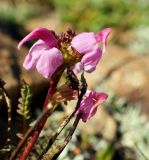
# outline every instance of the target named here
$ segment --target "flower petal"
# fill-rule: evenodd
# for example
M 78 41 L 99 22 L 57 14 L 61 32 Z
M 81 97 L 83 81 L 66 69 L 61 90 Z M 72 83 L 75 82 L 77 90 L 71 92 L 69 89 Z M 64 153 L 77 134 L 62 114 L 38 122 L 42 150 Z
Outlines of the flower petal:
M 101 92 L 97 93 L 99 92 L 92 92 L 93 96 L 92 94 L 93 97 L 91 98 L 96 99 L 96 103 L 93 103 L 95 104 L 91 107 L 88 115 L 86 121 L 88 120 L 96 114 L 97 110 L 97 109 L 108 97 L 109 96 L 105 93 Z
M 96 35 L 96 38 L 97 42 L 100 42 L 101 40 L 102 44 L 102 51 L 104 54 L 106 47 L 106 42 L 107 38 L 111 31 L 111 29 L 110 28 L 106 28 L 104 29 Z
M 49 78 L 50 79 L 52 75 L 56 70 L 59 66 L 63 64 L 63 57 L 60 51 L 56 48 L 53 48 L 49 50 L 44 50 L 42 53 L 42 57 L 41 55 L 37 63 L 36 67 L 38 72 L 44 76 L 45 78 Z
M 101 50 L 98 46 L 97 44 L 95 48 L 92 52 L 88 52 L 90 53 L 84 55 L 81 61 L 84 65 L 84 69 L 85 71 L 90 73 L 91 72 L 95 70 L 98 63 L 101 58 L 102 54 Z
M 95 38 L 95 34 L 92 32 L 85 32 L 81 33 L 74 37 L 71 42 L 72 47 L 73 47 L 81 54 L 85 54 L 92 51 L 95 46 L 97 42 Z
M 75 64 L 73 68 L 73 72 L 76 74 L 83 70 L 83 66 L 82 62 L 79 62 Z
M 46 50 L 48 46 L 47 47 L 46 43 L 40 40 L 38 41 L 30 48 L 29 52 L 24 61 L 23 65 L 25 69 L 29 70 L 35 67 L 37 63 L 38 60 L 44 51 L 45 50 Z
M 94 92 L 94 97 L 100 101 L 101 103 L 107 99 L 108 98 L 108 94 L 107 94 L 103 92 Z
M 47 30 L 49 29 L 43 28 L 37 28 L 35 29 L 29 34 L 19 43 L 18 48 L 19 49 L 20 49 L 22 45 L 28 41 L 32 40 L 33 39 L 40 39 L 44 41 L 46 43 L 51 47 L 57 47 L 57 40 L 52 31 Z
M 76 113 L 77 116 L 82 119 L 83 122 L 85 122 L 89 120 L 90 118 L 94 116 L 96 112 L 98 107 L 101 103 L 107 99 L 108 95 L 106 93 L 100 92 L 94 92 L 88 91 L 85 95 L 86 98 L 83 100 L 82 100 L 79 108 L 77 112 Z

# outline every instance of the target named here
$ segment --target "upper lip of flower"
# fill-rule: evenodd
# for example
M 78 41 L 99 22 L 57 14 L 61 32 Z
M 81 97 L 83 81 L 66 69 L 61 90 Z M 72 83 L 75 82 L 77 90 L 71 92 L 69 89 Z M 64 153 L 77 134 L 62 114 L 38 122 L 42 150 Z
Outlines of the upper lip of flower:
M 54 31 L 49 31 L 48 29 L 44 28 L 37 28 L 35 29 L 29 34 L 19 43 L 18 48 L 19 50 L 24 44 L 25 43 L 33 39 L 40 39 L 46 43 L 50 48 L 54 47 L 58 47 L 58 41 L 56 37 L 53 32 Z

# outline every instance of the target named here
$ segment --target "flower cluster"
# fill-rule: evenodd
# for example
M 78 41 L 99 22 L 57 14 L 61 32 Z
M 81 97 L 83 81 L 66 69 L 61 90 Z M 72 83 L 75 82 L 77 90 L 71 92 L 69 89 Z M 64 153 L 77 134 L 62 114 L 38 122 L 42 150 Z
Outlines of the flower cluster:
M 37 28 L 25 37 L 18 45 L 18 49 L 27 42 L 33 39 L 39 39 L 30 49 L 28 54 L 25 59 L 23 65 L 25 69 L 29 70 L 36 67 L 37 71 L 46 78 L 51 79 L 51 77 L 61 65 L 71 68 L 74 72 L 76 74 L 83 70 L 90 73 L 94 71 L 105 50 L 106 46 L 106 41 L 111 29 L 107 28 L 96 34 L 92 32 L 83 32 L 77 35 L 69 29 L 65 35 L 64 33 L 58 36 L 53 31 L 43 28 Z M 80 118 L 85 122 L 88 120 L 96 113 L 97 107 L 99 105 L 105 100 L 107 99 L 107 94 L 103 93 L 99 93 L 88 91 L 85 95 L 76 114 Z M 99 43 L 101 43 L 103 47 L 100 47 Z

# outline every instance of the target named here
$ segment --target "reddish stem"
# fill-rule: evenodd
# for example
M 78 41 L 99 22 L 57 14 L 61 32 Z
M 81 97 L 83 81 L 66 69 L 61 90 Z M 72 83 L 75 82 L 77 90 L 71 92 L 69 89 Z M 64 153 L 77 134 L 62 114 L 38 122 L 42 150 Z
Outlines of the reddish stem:
M 26 160 L 33 147 L 36 142 L 43 127 L 48 117 L 46 117 L 40 124 L 38 130 L 36 130 L 33 134 L 31 139 L 28 143 L 23 152 L 19 159 L 20 160 Z
M 55 88 L 54 90 L 53 86 L 54 87 L 52 80 L 50 83 L 50 84 L 47 95 L 46 94 L 46 98 L 43 106 L 43 111 L 45 111 L 45 109 L 46 109 L 49 102 L 50 97 L 52 97 L 54 93 Z
M 31 134 L 36 130 L 38 130 L 40 123 L 41 122 L 46 118 L 44 117 L 49 117 L 49 116 L 52 112 L 52 110 L 51 109 L 47 109 L 43 112 L 42 113 L 38 118 L 35 124 L 35 125 L 30 128 L 29 129 L 25 134 L 16 147 L 11 154 L 9 160 L 15 160 L 17 155 L 24 145 L 28 138 L 28 136 L 29 138 Z
M 43 111 L 46 110 L 49 100 L 53 95 L 55 93 L 56 87 L 59 81 L 61 76 L 62 76 L 63 71 L 65 70 L 65 66 L 63 65 L 59 67 L 55 72 L 51 78 L 50 87 L 47 94 L 43 108 Z M 28 143 L 26 147 L 24 148 L 23 152 L 19 158 L 19 160 L 26 160 L 33 147 L 37 140 L 42 129 L 43 129 L 44 125 L 45 124 L 48 117 L 44 117 L 46 118 L 44 120 L 40 122 L 39 128 L 35 131 L 31 137 L 31 138 Z
M 60 66 L 55 72 L 55 74 L 53 74 L 52 78 L 51 76 L 50 86 L 47 94 L 43 108 L 43 110 L 45 110 L 47 106 L 49 101 L 55 92 L 56 88 L 61 76 L 62 76 L 62 75 L 64 71 L 66 66 L 64 65 Z

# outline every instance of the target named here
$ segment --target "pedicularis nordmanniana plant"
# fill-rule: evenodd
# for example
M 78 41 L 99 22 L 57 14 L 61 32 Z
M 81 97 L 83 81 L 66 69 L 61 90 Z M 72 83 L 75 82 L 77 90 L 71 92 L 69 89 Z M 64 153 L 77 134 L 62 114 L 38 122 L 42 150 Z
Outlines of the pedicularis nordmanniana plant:
M 39 39 L 30 49 L 24 61 L 23 65 L 26 70 L 36 68 L 37 70 L 44 78 L 49 79 L 50 84 L 48 92 L 43 106 L 43 110 L 41 114 L 32 127 L 30 127 L 11 154 L 9 159 L 12 160 L 17 158 L 20 160 L 26 160 L 38 138 L 40 133 L 42 130 L 46 121 L 50 116 L 56 108 L 58 103 L 62 102 L 66 102 L 72 100 L 77 100 L 76 106 L 71 114 L 64 120 L 55 133 L 49 140 L 48 144 L 43 150 L 41 154 L 37 159 L 46 159 L 50 160 L 55 159 L 59 156 L 70 140 L 81 118 L 82 122 L 87 122 L 91 117 L 95 115 L 98 107 L 101 103 L 107 99 L 108 95 L 105 93 L 91 91 L 87 90 L 87 84 L 84 76 L 84 72 L 90 73 L 94 71 L 103 54 L 105 51 L 107 38 L 111 30 L 109 27 L 96 34 L 92 32 L 84 32 L 77 35 L 71 30 L 69 30 L 65 33 L 63 33 L 59 36 L 53 31 L 43 28 L 37 28 L 29 34 L 19 43 L 18 48 L 19 49 L 27 42 L 33 39 Z M 76 117 L 69 131 L 68 135 L 64 138 L 64 143 L 57 145 L 53 148 L 54 143 L 58 136 L 65 127 L 68 124 L 72 117 Z M 66 82 L 64 84 L 58 85 L 63 73 L 67 74 Z M 77 78 L 77 74 L 81 71 L 81 78 L 79 79 Z

